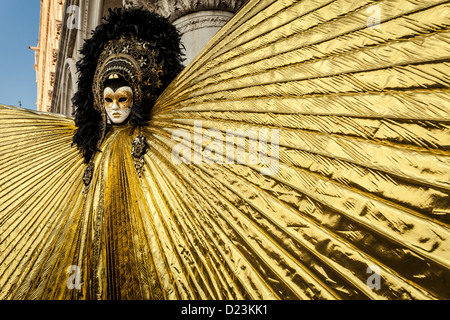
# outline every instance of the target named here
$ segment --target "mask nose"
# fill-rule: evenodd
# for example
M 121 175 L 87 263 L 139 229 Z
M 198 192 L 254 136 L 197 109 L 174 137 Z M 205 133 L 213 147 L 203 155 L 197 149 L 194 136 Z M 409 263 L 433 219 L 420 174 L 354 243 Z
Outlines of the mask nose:
M 120 110 L 120 108 L 116 101 L 113 102 L 112 110 L 116 111 Z

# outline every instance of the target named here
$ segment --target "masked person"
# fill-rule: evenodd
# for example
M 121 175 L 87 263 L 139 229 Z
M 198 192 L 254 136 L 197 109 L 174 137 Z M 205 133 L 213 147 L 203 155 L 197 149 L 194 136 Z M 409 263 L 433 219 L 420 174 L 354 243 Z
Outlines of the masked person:
M 367 26 L 371 16 L 369 2 L 331 2 L 326 5 L 313 1 L 251 1 L 236 14 L 187 68 L 182 67 L 179 33 L 167 20 L 143 10 L 114 11 L 85 44 L 79 64 L 78 90 L 74 97 L 75 119 L 9 107 L 0 107 L 0 264 L 0 299 L 434 299 L 449 298 L 450 263 L 449 196 L 450 188 L 448 63 L 449 33 L 445 4 L 403 1 L 393 10 L 393 1 L 378 1 L 380 28 Z

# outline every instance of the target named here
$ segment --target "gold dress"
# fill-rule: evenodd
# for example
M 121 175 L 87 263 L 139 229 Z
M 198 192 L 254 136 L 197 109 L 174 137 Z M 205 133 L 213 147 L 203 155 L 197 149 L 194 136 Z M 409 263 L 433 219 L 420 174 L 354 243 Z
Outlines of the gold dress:
M 129 125 L 111 128 L 94 160 L 95 167 L 90 188 L 86 190 L 82 180 L 85 167 L 82 156 L 72 142 L 75 126 L 72 118 L 3 106 L 0 111 L 0 299 L 450 299 L 450 91 L 450 0 L 390 0 L 386 1 L 352 0 L 252 0 L 242 8 L 162 94 L 152 111 L 152 121 L 142 132 L 149 146 L 140 178 L 130 151 L 136 134 Z M 263 163 L 240 163 L 196 161 L 173 162 L 173 150 L 181 144 L 175 132 L 190 133 L 192 156 L 203 154 L 212 140 L 204 137 L 211 129 L 224 134 L 229 130 L 279 130 L 278 146 L 266 141 L 267 156 L 277 150 L 279 163 L 273 174 L 262 174 Z M 79 269 L 80 286 L 70 287 L 71 265 Z M 217 149 L 215 155 L 225 157 L 225 143 Z M 244 151 L 248 155 L 251 141 L 247 138 Z

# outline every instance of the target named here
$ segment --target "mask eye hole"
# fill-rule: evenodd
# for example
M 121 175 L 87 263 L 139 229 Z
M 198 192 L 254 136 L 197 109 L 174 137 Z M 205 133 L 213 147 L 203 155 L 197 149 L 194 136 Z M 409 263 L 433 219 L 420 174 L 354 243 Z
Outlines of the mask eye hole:
M 123 97 L 119 99 L 119 102 L 127 102 L 128 100 L 128 98 L 124 97 Z
M 112 103 L 113 102 L 111 98 L 105 98 L 105 101 L 109 103 Z

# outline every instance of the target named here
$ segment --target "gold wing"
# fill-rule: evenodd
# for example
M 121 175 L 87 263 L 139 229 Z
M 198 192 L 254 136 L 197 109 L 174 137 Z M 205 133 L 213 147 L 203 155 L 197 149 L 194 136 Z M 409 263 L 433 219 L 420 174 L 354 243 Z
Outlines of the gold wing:
M 250 2 L 216 35 L 202 52 L 170 86 L 154 109 L 152 125 L 147 128 L 150 150 L 146 162 L 146 170 L 153 192 L 158 195 L 157 211 L 171 213 L 160 217 L 165 228 L 159 237 L 174 245 L 184 264 L 179 268 L 191 282 L 192 297 L 232 298 L 329 299 L 408 299 L 449 298 L 450 236 L 449 230 L 450 144 L 450 77 L 450 1 L 254 1 Z M 279 168 L 271 175 L 261 175 L 261 166 L 246 161 L 242 164 L 210 164 L 195 160 L 195 153 L 209 159 L 212 137 L 225 139 L 227 130 L 239 131 L 246 140 L 245 160 L 252 156 L 250 133 L 279 129 Z M 184 164 L 173 164 L 171 152 L 190 139 L 192 152 Z M 218 153 L 225 159 L 227 155 L 225 145 Z M 379 273 L 381 285 L 377 286 L 374 275 Z M 193 261 L 182 259 L 187 252 Z
M 143 174 L 139 178 L 131 151 L 135 133 L 129 126 L 110 130 L 96 156 L 93 179 L 87 194 L 83 194 L 81 157 L 70 145 L 72 125 L 68 119 L 54 118 L 44 136 L 37 135 L 39 117 L 5 108 L 1 128 L 1 241 L 0 298 L 63 299 L 72 298 L 139 299 L 450 299 L 449 206 L 450 178 L 449 136 L 450 1 L 391 0 L 387 1 L 256 1 L 250 0 L 211 41 L 202 52 L 165 91 L 154 108 L 150 125 L 143 130 L 149 148 L 143 160 Z M 6 162 L 17 157 L 17 168 Z
M 26 297 L 31 299 L 44 296 L 52 296 L 52 290 L 58 291 L 55 280 L 48 276 L 52 269 L 62 265 L 67 269 L 68 254 L 72 245 L 76 245 L 76 226 L 79 222 L 83 198 L 83 183 L 81 179 L 84 169 L 83 160 L 76 147 L 71 147 L 73 132 L 75 128 L 73 120 L 66 117 L 0 105 L 0 278 L 0 299 L 10 298 L 15 299 Z

